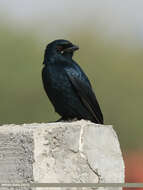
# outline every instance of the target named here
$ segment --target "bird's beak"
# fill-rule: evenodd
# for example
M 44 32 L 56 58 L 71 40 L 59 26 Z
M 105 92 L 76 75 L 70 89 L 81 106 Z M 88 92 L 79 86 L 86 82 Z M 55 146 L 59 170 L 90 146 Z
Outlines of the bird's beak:
M 65 52 L 72 52 L 78 50 L 80 48 L 76 45 L 74 45 L 70 47 L 63 50 Z

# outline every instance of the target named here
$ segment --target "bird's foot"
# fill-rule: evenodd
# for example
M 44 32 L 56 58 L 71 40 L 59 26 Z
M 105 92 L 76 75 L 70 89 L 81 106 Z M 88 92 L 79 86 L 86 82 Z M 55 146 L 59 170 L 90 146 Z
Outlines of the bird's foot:
M 76 118 L 62 118 L 64 117 L 61 118 L 55 122 L 73 122 L 79 120 Z
M 70 118 L 66 120 L 69 122 L 73 122 L 79 120 L 76 118 Z
M 65 122 L 65 120 L 62 116 L 62 118 L 59 119 L 55 122 Z

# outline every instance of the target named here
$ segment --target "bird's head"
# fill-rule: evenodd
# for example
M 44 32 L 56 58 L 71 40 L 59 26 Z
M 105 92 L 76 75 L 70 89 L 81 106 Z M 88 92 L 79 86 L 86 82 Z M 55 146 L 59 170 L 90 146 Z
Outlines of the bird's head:
M 73 44 L 69 41 L 61 39 L 57 40 L 56 40 L 48 44 L 45 51 L 45 57 L 56 55 L 59 55 L 63 57 L 67 57 L 71 58 L 70 57 L 72 58 L 74 52 L 79 49 L 79 47 Z

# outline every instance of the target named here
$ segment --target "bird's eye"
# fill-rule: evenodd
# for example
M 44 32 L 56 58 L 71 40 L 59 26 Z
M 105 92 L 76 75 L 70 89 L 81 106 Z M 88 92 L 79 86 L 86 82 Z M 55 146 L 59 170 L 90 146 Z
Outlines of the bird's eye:
M 57 50 L 61 52 L 62 52 L 63 48 L 62 46 L 56 46 Z

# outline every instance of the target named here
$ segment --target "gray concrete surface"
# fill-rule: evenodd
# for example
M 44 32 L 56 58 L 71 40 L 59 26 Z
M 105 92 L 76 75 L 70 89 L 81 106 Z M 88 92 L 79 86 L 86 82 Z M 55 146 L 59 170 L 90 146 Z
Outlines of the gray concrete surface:
M 56 123 L 40 124 L 8 125 L 0 126 L 0 183 L 25 183 L 29 182 L 48 183 L 124 183 L 124 164 L 120 147 L 116 133 L 111 126 L 98 125 L 87 121 L 83 120 L 69 123 Z M 57 189 L 61 188 L 35 188 L 38 190 Z M 99 190 L 104 189 L 122 189 L 120 188 L 99 188 Z M 86 188 L 71 188 L 73 189 L 88 189 Z M 21 188 L 15 188 L 24 190 L 29 188 Z M 69 188 L 62 188 L 60 189 L 68 190 Z

